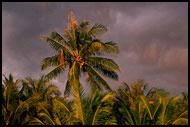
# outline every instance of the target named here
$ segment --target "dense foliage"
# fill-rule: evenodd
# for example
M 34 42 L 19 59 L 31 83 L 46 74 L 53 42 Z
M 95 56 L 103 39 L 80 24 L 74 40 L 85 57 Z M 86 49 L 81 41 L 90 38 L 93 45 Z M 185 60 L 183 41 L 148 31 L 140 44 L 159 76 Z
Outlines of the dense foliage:
M 52 84 L 48 81 L 42 76 L 40 79 L 36 80 L 29 77 L 25 79 L 19 79 L 15 81 L 13 80 L 13 76 L 10 74 L 8 78 L 4 76 L 2 87 L 2 124 L 5 125 L 77 125 L 81 124 L 88 125 L 171 125 L 175 124 L 180 125 L 188 125 L 188 97 L 187 93 L 183 92 L 180 96 L 171 97 L 171 95 L 167 92 L 162 89 L 152 88 L 148 90 L 148 85 L 140 80 L 129 86 L 124 82 L 119 89 L 115 91 L 104 92 L 95 87 L 94 87 L 89 95 L 85 94 L 84 90 L 80 89 L 80 94 L 83 117 L 83 124 L 80 119 L 76 117 L 75 106 L 75 100 L 66 98 L 61 96 L 61 93 L 56 85 Z
M 97 37 L 107 31 L 107 29 L 104 25 L 96 24 L 90 26 L 90 22 L 83 20 L 79 26 L 72 13 L 70 11 L 69 18 L 68 28 L 64 29 L 64 33 L 60 34 L 56 32 L 52 32 L 50 36 L 41 36 L 40 38 L 46 41 L 57 54 L 43 59 L 41 69 L 45 70 L 49 67 L 55 67 L 45 75 L 37 79 L 33 79 L 30 77 L 14 80 L 11 74 L 7 77 L 5 75 L 2 84 L 2 124 L 5 125 L 172 125 L 177 124 L 188 125 L 188 94 L 184 92 L 179 96 L 171 97 L 170 94 L 163 89 L 154 88 L 148 89 L 148 84 L 141 80 L 138 81 L 130 85 L 124 82 L 118 90 L 114 91 L 111 88 L 104 78 L 107 77 L 116 80 L 118 80 L 117 72 L 120 71 L 118 65 L 111 59 L 105 57 L 105 55 L 113 54 L 118 54 L 118 47 L 115 42 L 111 41 L 107 42 L 103 42 Z M 61 96 L 61 92 L 57 86 L 51 83 L 51 79 L 55 78 L 59 75 L 63 74 L 68 69 L 67 82 L 65 86 L 64 96 Z M 91 88 L 90 95 L 86 94 L 80 80 L 82 73 L 84 74 L 87 82 Z

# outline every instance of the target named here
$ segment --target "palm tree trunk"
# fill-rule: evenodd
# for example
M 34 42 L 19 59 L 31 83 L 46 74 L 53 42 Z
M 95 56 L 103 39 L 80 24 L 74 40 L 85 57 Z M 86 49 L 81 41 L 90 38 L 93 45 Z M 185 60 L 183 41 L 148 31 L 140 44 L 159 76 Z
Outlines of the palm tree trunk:
M 82 124 L 84 125 L 83 113 L 82 106 L 81 98 L 80 93 L 80 84 L 79 80 L 74 80 L 73 82 L 72 80 L 72 84 L 71 87 L 74 95 L 75 105 L 75 117 L 81 120 Z

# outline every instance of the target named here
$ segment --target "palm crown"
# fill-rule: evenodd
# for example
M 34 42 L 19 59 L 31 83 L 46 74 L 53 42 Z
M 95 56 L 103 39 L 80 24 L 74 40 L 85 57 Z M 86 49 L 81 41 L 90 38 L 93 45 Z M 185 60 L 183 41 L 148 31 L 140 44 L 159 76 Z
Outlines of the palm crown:
M 69 17 L 68 29 L 64 29 L 65 33 L 62 35 L 56 32 L 52 32 L 50 37 L 45 36 L 41 36 L 41 38 L 46 40 L 46 42 L 59 54 L 54 56 L 43 59 L 42 68 L 40 69 L 44 70 L 49 67 L 54 66 L 56 67 L 46 74 L 46 77 L 49 79 L 55 78 L 59 74 L 64 71 L 67 66 L 69 67 L 69 74 L 68 76 L 70 80 L 67 81 L 67 87 L 71 87 L 69 85 L 72 78 L 79 79 L 80 73 L 81 71 L 86 73 L 87 79 L 90 83 L 101 89 L 101 84 L 107 89 L 111 90 L 108 84 L 101 75 L 102 74 L 108 77 L 113 79 L 118 80 L 118 76 L 116 71 L 119 71 L 119 67 L 113 60 L 99 56 L 108 53 L 118 53 L 118 49 L 117 44 L 111 41 L 109 42 L 102 42 L 96 37 L 99 35 L 107 31 L 106 27 L 100 24 L 95 24 L 91 27 L 89 27 L 89 22 L 84 20 L 82 22 L 79 26 L 77 23 L 71 11 Z

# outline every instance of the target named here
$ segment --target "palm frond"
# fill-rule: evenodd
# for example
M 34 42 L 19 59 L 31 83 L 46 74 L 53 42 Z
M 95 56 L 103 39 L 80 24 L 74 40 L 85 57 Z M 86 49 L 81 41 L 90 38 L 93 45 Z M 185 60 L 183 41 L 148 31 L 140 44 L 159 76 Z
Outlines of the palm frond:
M 52 119 L 49 115 L 44 112 L 41 112 L 37 115 L 40 117 L 45 120 L 48 120 L 50 122 L 47 124 L 54 125 L 55 125 L 54 121 Z
M 89 50 L 93 53 L 97 53 L 98 55 L 98 53 L 109 54 L 113 53 L 116 54 L 119 52 L 118 48 L 114 42 L 108 42 L 104 43 L 99 40 L 95 40 L 89 44 L 88 49 Z
M 97 56 L 90 56 L 87 58 L 87 62 L 91 65 L 96 67 L 99 66 L 103 69 L 110 71 L 119 71 L 119 66 L 111 59 L 101 57 Z
M 32 118 L 34 119 L 30 121 L 29 124 L 30 125 L 45 125 L 41 120 L 37 118 Z
M 63 36 L 67 38 L 68 42 L 68 45 L 74 50 L 75 50 L 77 46 L 76 41 L 75 37 L 76 39 L 75 35 L 72 35 L 71 32 L 73 32 L 68 29 L 64 29 L 65 33 Z
M 178 125 L 178 123 L 183 121 L 187 123 L 185 124 L 188 124 L 188 118 L 180 118 L 176 120 L 171 124 L 174 125 Z
M 49 96 L 53 94 L 59 96 L 57 95 L 61 95 L 61 92 L 60 92 L 58 87 L 52 84 L 50 85 L 44 89 L 42 95 L 45 97 Z
M 88 36 L 98 37 L 97 36 L 102 34 L 108 31 L 107 30 L 107 29 L 104 25 L 95 23 L 89 30 L 87 33 Z
M 107 89 L 111 91 L 112 91 L 112 90 L 108 84 L 98 72 L 94 69 L 93 70 L 93 66 L 92 68 L 89 64 L 86 68 L 89 74 L 93 77 L 95 81 L 102 85 Z
M 58 52 L 59 51 L 62 49 L 65 51 L 63 52 L 66 52 L 70 54 L 71 55 L 73 55 L 72 49 L 71 49 L 66 45 L 61 44 L 60 42 L 52 38 L 50 38 L 46 36 L 40 36 L 40 39 L 45 40 L 52 48 L 53 49 Z
M 99 88 L 97 89 L 102 90 L 102 88 L 100 84 L 94 79 L 92 75 L 87 72 L 85 72 L 87 76 L 87 80 L 86 81 L 90 84 L 92 89 L 95 88 Z
M 58 55 L 54 55 L 56 56 L 48 57 L 44 58 L 42 62 L 41 69 L 41 70 L 45 70 L 47 68 L 52 66 L 56 66 L 60 64 L 60 60 Z
M 111 112 L 110 111 L 110 105 L 105 106 L 105 104 L 102 108 L 101 106 L 102 106 L 104 102 L 109 101 L 110 103 L 110 99 L 113 99 L 114 95 L 111 91 L 110 93 L 105 94 L 105 95 L 100 101 L 99 105 L 98 105 L 93 117 L 92 124 L 93 126 L 98 120 L 98 123 L 100 119 L 98 118 L 98 114 L 107 113 Z M 100 116 L 102 116 L 101 114 Z
M 109 53 L 113 53 L 118 54 L 119 53 L 119 49 L 116 43 L 112 41 L 107 42 L 103 43 L 105 44 L 105 48 L 106 48 L 105 52 Z
M 147 102 L 143 96 L 140 96 L 140 97 L 144 104 L 148 112 L 151 119 L 152 121 L 153 119 L 153 115 L 152 115 L 149 103 Z
M 58 41 L 59 42 L 61 42 L 63 44 L 67 44 L 67 41 L 62 37 L 64 36 L 61 36 L 58 32 L 54 31 L 52 32 L 51 33 L 50 39 L 51 38 L 52 38 Z
M 45 77 L 49 80 L 57 77 L 60 73 L 64 72 L 65 69 L 64 69 L 62 64 L 60 64 L 46 74 Z
M 71 113 L 69 109 L 65 104 L 58 100 L 59 99 L 54 98 L 53 101 L 53 102 L 55 105 L 59 105 L 61 107 L 66 111 L 69 113 Z

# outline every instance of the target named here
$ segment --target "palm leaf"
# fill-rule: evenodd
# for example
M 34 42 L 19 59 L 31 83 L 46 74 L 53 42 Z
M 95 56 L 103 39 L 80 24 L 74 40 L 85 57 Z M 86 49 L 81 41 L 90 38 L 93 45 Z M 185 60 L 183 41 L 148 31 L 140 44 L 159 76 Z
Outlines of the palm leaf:
M 87 79 L 86 81 L 90 84 L 92 89 L 95 88 L 99 88 L 97 89 L 102 90 L 102 88 L 100 84 L 94 79 L 92 75 L 87 72 L 85 72 L 86 74 L 87 76 L 88 74 Z
M 88 49 L 89 51 L 90 49 L 92 53 L 106 53 L 110 54 L 113 53 L 117 54 L 118 52 L 118 48 L 114 42 L 110 42 L 104 43 L 99 40 L 95 40 L 89 44 Z
M 56 40 L 52 38 L 50 38 L 46 36 L 40 36 L 40 39 L 46 40 L 47 43 L 56 51 L 60 51 L 62 49 L 71 55 L 73 55 L 72 50 L 67 46 L 62 44 Z
M 66 40 L 64 39 L 63 36 L 62 36 L 58 33 L 56 31 L 51 32 L 51 35 L 50 38 L 56 39 L 55 40 L 57 40 L 58 42 L 60 42 L 64 44 L 65 43 L 65 44 L 67 44 Z M 63 42 L 64 42 L 64 43 Z
M 38 124 L 41 125 L 45 125 L 41 120 L 37 118 L 32 118 L 34 119 L 30 121 L 29 124 L 30 125 L 36 124 L 34 125 Z
M 47 119 L 50 123 L 50 125 L 55 125 L 54 121 L 52 119 L 48 114 L 42 112 L 38 114 L 38 116 L 44 118 L 42 119 Z
M 149 103 L 147 102 L 143 96 L 140 96 L 140 97 L 144 104 L 148 112 L 151 119 L 152 121 L 153 119 L 153 118 L 150 107 Z
M 89 56 L 87 60 L 88 63 L 93 66 L 101 66 L 101 68 L 109 71 L 119 71 L 119 67 L 114 61 L 110 59 L 97 56 Z
M 89 30 L 87 33 L 88 36 L 92 36 L 95 37 L 104 33 L 107 32 L 107 29 L 104 25 L 95 23 Z
M 55 96 L 56 95 L 61 95 L 61 92 L 60 92 L 58 87 L 52 84 L 50 85 L 44 89 L 42 93 L 43 97 L 47 96 L 45 97 L 52 95 L 53 92 Z
M 97 108 L 94 114 L 92 122 L 92 125 L 94 125 L 97 120 L 96 119 L 96 118 L 98 114 L 98 113 L 103 112 L 108 112 L 110 111 L 106 108 L 108 107 L 105 107 L 101 108 L 101 106 L 103 103 L 104 102 L 109 100 L 114 97 L 114 95 L 111 91 L 110 93 L 108 93 L 101 99 L 100 103 Z
M 109 53 L 113 53 L 118 54 L 119 53 L 119 49 L 116 43 L 112 41 L 108 41 L 110 42 L 105 42 L 104 44 L 106 49 L 105 52 Z
M 41 69 L 41 70 L 45 70 L 47 68 L 52 66 L 56 66 L 60 64 L 60 60 L 58 55 L 55 55 L 55 56 L 44 58 L 42 62 Z
M 107 89 L 111 91 L 112 91 L 112 90 L 108 84 L 98 72 L 89 65 L 88 65 L 86 69 L 87 69 L 88 73 L 93 77 L 95 81 L 102 85 Z
M 53 99 L 53 103 L 57 104 L 63 108 L 63 109 L 69 113 L 71 113 L 67 106 L 63 103 L 55 98 Z
M 60 64 L 46 74 L 45 77 L 50 80 L 51 79 L 52 79 L 58 76 L 60 73 L 64 71 L 63 65 L 61 64 Z
M 186 118 L 180 118 L 176 120 L 171 124 L 174 125 L 178 123 L 178 122 L 185 121 L 187 123 L 188 123 L 188 119 Z

